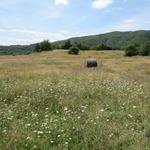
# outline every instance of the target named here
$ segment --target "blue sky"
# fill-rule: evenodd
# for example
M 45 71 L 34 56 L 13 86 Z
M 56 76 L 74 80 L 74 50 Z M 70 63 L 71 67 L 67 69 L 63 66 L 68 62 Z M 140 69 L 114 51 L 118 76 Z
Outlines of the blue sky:
M 114 31 L 144 30 L 150 30 L 150 0 L 1 0 L 0 5 L 0 45 L 23 44 L 28 44 L 37 42 L 41 41 L 45 39 L 49 39 L 50 41 L 54 41 L 64 39 L 71 37 L 78 36 L 93 34 L 97 34 L 109 32 Z

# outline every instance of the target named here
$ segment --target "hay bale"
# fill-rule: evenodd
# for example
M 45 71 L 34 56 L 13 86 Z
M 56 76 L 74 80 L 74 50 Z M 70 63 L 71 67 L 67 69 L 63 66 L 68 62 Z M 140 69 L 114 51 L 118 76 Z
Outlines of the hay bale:
M 86 59 L 86 67 L 90 68 L 91 67 L 97 67 L 98 65 L 96 58 L 90 58 Z

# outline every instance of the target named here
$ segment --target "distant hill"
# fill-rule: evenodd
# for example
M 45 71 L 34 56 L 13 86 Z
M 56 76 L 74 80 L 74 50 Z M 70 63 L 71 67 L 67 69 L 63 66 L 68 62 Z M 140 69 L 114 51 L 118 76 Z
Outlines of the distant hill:
M 107 34 L 92 35 L 80 37 L 78 37 L 67 39 L 70 40 L 72 44 L 76 43 L 80 43 L 87 46 L 91 47 L 95 47 L 99 46 L 103 44 L 114 48 L 120 48 L 125 47 L 132 44 L 142 44 L 146 41 L 150 40 L 150 30 L 141 30 L 139 31 L 120 32 L 118 31 L 114 32 L 106 33 Z M 53 43 L 54 45 L 59 46 L 61 46 L 67 41 L 65 40 L 61 41 L 58 41 Z
M 24 54 L 28 54 L 32 53 L 32 52 L 34 48 L 34 44 L 30 45 L 18 45 L 4 46 L 0 46 L 0 55 L 16 55 L 19 54 L 17 55 Z
M 120 49 L 129 45 L 134 44 L 142 44 L 146 41 L 150 40 L 150 30 L 141 30 L 139 31 L 120 32 L 119 31 L 107 33 L 106 34 L 92 35 L 80 37 L 76 37 L 65 40 L 53 42 L 52 45 L 56 47 L 60 47 L 64 45 L 64 43 L 68 40 L 70 40 L 72 44 L 79 43 L 77 44 L 82 44 L 91 48 L 92 49 L 95 47 L 97 47 L 103 44 L 111 47 L 115 49 L 115 48 L 119 48 Z M 4 46 L 0 46 L 0 54 L 12 55 L 21 54 L 28 54 L 32 52 L 34 50 L 35 44 L 31 44 L 32 45 L 22 45 Z

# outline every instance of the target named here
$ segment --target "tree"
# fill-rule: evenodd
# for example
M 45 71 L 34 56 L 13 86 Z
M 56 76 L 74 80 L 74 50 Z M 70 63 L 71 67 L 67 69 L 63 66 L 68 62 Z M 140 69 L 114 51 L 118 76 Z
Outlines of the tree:
M 41 50 L 44 51 L 48 51 L 52 49 L 51 44 L 48 40 L 44 40 L 44 41 L 40 43 L 41 47 Z
M 129 47 L 125 48 L 125 56 L 134 56 L 138 55 L 138 47 L 135 45 L 130 45 L 132 46 L 127 46 Z
M 62 47 L 62 49 L 68 49 L 72 46 L 70 40 L 69 40 L 67 41 L 66 41 Z
M 101 44 L 100 46 L 93 48 L 98 51 L 99 50 L 112 50 L 113 48 L 104 44 Z
M 75 44 L 76 46 L 77 47 L 81 50 L 90 50 L 90 48 L 88 46 L 84 45 L 81 44 L 81 43 L 77 43 Z
M 150 41 L 145 42 L 143 45 L 142 44 L 139 51 L 139 55 L 143 56 L 147 56 L 150 55 Z
M 47 51 L 53 50 L 52 49 L 51 43 L 47 40 L 42 41 L 44 42 L 38 43 L 36 44 L 35 47 L 34 51 L 36 52 Z
M 41 47 L 40 43 L 37 43 L 35 46 L 35 47 L 34 51 L 37 52 L 41 52 Z
M 79 49 L 78 47 L 73 47 L 73 46 L 69 48 L 68 54 L 77 55 L 78 55 L 80 50 Z

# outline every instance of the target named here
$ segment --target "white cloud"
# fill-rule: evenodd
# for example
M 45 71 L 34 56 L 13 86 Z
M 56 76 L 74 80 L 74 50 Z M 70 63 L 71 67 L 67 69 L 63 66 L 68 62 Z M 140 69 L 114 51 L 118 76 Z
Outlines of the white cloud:
M 108 7 L 113 1 L 114 0 L 93 0 L 92 7 L 94 8 L 103 9 Z
M 69 2 L 69 0 L 54 0 L 54 4 L 57 5 L 67 5 Z
M 138 21 L 138 20 L 134 18 L 129 18 L 131 19 L 126 19 L 120 22 L 113 27 L 113 30 L 124 31 L 130 30 L 134 30 L 137 29 Z
M 61 30 L 57 32 L 43 32 L 30 30 L 24 29 L 0 29 L 0 45 L 13 45 L 20 44 L 22 45 L 27 44 L 31 44 L 42 41 L 47 39 L 51 41 L 51 42 L 59 40 L 61 40 L 76 36 L 82 36 L 87 34 L 76 32 L 71 32 L 63 30 Z

